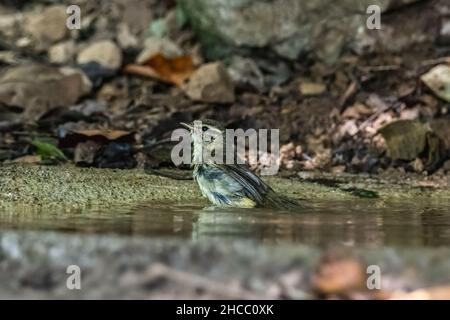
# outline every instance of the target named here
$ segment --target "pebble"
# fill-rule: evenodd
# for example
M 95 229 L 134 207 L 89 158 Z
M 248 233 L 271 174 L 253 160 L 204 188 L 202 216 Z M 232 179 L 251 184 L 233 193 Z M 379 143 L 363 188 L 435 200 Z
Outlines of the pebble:
M 66 26 L 67 15 L 66 12 L 66 7 L 61 5 L 55 5 L 47 8 L 40 12 L 31 12 L 27 18 L 27 23 L 24 25 L 25 31 L 38 41 L 45 43 L 53 43 L 64 39 L 67 35 L 69 30 Z
M 113 41 L 108 40 L 104 40 L 92 44 L 87 47 L 80 52 L 77 57 L 77 64 L 86 64 L 90 62 L 96 62 L 102 66 L 109 69 L 116 70 L 121 66 L 122 62 L 122 53 L 120 49 Z
M 145 40 L 144 44 L 144 48 L 141 52 L 136 59 L 136 63 L 141 64 L 145 63 L 149 59 L 156 54 L 161 54 L 167 58 L 175 58 L 183 55 L 183 51 L 179 46 L 169 39 L 165 38 L 160 39 L 155 37 L 150 37 Z
M 69 41 L 58 43 L 50 47 L 48 51 L 48 55 L 49 59 L 52 63 L 65 64 L 69 63 L 73 60 L 75 53 L 75 45 L 74 41 L 70 40 Z
M 234 89 L 234 85 L 226 69 L 221 62 L 216 63 L 208 63 L 199 68 L 191 77 L 184 89 L 186 94 L 193 100 L 211 103 L 233 103 L 235 98 Z

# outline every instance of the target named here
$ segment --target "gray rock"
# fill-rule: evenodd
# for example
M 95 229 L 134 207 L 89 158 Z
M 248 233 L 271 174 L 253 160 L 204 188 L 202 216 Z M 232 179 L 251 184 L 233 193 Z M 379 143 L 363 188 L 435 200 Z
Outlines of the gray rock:
M 22 23 L 23 23 L 24 18 L 23 14 L 19 13 L 1 13 L 0 16 L 0 34 L 1 34 L 5 37 L 14 37 L 15 34 L 18 28 L 16 27 L 18 26 Z
M 75 55 L 75 43 L 73 40 L 69 40 L 64 42 L 58 43 L 54 45 L 49 48 L 48 53 L 49 60 L 53 63 L 63 64 L 70 63 L 73 59 Z
M 385 140 L 388 148 L 388 155 L 391 159 L 398 160 L 413 160 L 421 154 L 425 150 L 427 141 L 427 136 L 430 131 L 429 127 L 425 124 L 420 123 L 419 121 L 407 120 L 400 120 L 388 124 L 380 129 L 379 131 Z
M 241 53 L 247 48 L 266 48 L 284 58 L 295 60 L 301 53 L 313 52 L 325 62 L 332 63 L 336 61 L 345 45 L 353 40 L 359 31 L 366 26 L 367 15 L 366 10 L 369 5 L 379 5 L 382 12 L 394 7 L 417 1 L 413 0 L 396 1 L 392 0 L 344 0 L 337 2 L 326 0 L 305 1 L 291 0 L 276 0 L 270 1 L 248 0 L 179 0 L 181 5 L 196 32 L 201 40 L 207 56 L 212 59 L 221 58 L 232 53 Z
M 67 13 L 66 12 L 66 7 L 62 5 L 56 5 L 45 8 L 42 12 L 36 12 L 34 11 L 28 14 L 24 27 L 25 31 L 38 41 L 44 44 L 51 43 L 64 39 L 68 33 L 68 29 L 66 26 Z
M 114 70 L 118 69 L 122 63 L 122 54 L 121 50 L 113 41 L 107 40 L 103 40 L 92 44 L 87 47 L 80 52 L 77 57 L 77 61 L 79 64 L 83 64 L 91 62 L 96 62 L 106 68 Z
M 141 52 L 136 59 L 137 64 L 142 64 L 154 55 L 158 53 L 162 54 L 167 58 L 175 58 L 184 54 L 181 48 L 171 40 L 167 38 L 148 37 L 144 43 L 144 48 Z
M 254 88 L 263 91 L 264 89 L 264 83 L 265 79 L 263 74 L 256 63 L 251 59 L 238 56 L 234 56 L 231 60 L 228 71 L 234 83 L 238 85 L 243 86 L 249 85 Z
M 122 23 L 118 25 L 117 38 L 117 40 L 121 48 L 126 49 L 130 48 L 134 48 L 138 46 L 138 39 L 132 34 L 128 25 L 124 23 Z
M 435 95 L 448 102 L 450 102 L 450 66 L 443 64 L 436 66 L 421 76 L 421 79 L 430 90 L 432 90 Z
M 193 100 L 212 103 L 233 103 L 235 98 L 234 91 L 234 85 L 226 69 L 222 63 L 210 63 L 202 66 L 191 76 L 189 81 L 185 87 L 185 93 Z
M 87 93 L 90 89 L 87 78 L 79 71 L 72 69 L 58 69 L 40 65 L 32 65 L 29 64 L 16 67 L 10 69 L 0 77 L 0 104 L 22 107 L 24 111 L 23 116 L 26 121 L 36 121 L 45 113 L 57 107 L 62 107 L 72 105 L 83 95 Z

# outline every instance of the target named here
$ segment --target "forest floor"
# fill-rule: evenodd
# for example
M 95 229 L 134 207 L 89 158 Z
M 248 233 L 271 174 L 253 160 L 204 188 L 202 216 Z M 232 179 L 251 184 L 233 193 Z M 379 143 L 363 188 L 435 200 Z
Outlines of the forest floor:
M 449 102 L 446 96 L 448 49 L 445 31 L 445 1 L 419 1 L 383 15 L 383 27 L 376 36 L 380 42 L 391 44 L 386 47 L 376 45 L 367 52 L 345 49 L 336 63 L 329 65 L 310 55 L 291 61 L 274 57 L 260 57 L 260 50 L 221 60 L 207 61 L 204 55 L 205 48 L 189 25 L 179 19 L 179 8 L 174 1 L 135 1 L 127 6 L 121 0 L 100 2 L 99 7 L 80 0 L 83 27 L 79 30 L 61 32 L 57 25 L 65 22 L 65 4 L 49 5 L 47 1 L 7 3 L 0 7 L 0 23 L 3 36 L 0 48 L 0 161 L 7 163 L 74 163 L 80 166 L 117 168 L 172 167 L 170 134 L 184 122 L 207 118 L 219 119 L 229 128 L 280 129 L 281 169 L 290 171 L 315 170 L 337 173 L 397 173 L 411 172 L 436 176 L 439 181 L 450 172 L 449 149 Z M 216 91 L 212 97 L 206 93 L 212 88 Z M 434 25 L 440 20 L 441 30 Z

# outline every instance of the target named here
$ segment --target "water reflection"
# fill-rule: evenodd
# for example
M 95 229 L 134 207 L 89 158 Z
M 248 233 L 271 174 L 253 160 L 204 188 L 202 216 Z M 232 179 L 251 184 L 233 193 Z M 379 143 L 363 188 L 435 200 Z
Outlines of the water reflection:
M 412 246 L 437 246 L 450 244 L 450 207 L 448 203 L 419 203 L 394 202 L 388 203 L 378 200 L 360 200 L 352 202 L 316 202 L 300 213 L 278 212 L 262 209 L 232 209 L 204 208 L 188 205 L 174 205 L 149 203 L 136 206 L 118 206 L 111 209 L 92 208 L 80 210 L 40 209 L 26 207 L 0 208 L 0 228 L 4 230 L 9 229 L 29 229 L 54 230 L 66 232 L 93 233 L 108 233 L 157 237 L 171 237 L 198 240 L 214 238 L 224 239 L 249 239 L 269 244 L 288 243 L 300 243 L 313 245 L 326 246 L 331 244 L 380 246 L 385 245 Z

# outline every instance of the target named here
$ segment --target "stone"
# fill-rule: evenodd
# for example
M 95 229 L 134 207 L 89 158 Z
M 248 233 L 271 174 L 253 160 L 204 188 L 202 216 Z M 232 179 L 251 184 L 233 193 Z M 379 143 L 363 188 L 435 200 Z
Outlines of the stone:
M 38 41 L 44 43 L 53 43 L 64 39 L 67 35 L 69 30 L 66 26 L 67 15 L 66 10 L 66 6 L 58 5 L 54 5 L 46 8 L 41 12 L 32 11 L 27 17 L 24 27 L 25 31 Z
M 0 15 L 0 33 L 4 37 L 14 37 L 15 34 L 17 29 L 18 29 L 17 26 L 23 23 L 24 18 L 23 14 L 19 13 L 5 13 L 1 12 Z
M 419 0 L 343 0 L 330 4 L 330 0 L 301 1 L 295 0 L 276 0 L 270 1 L 248 0 L 180 0 L 179 3 L 197 35 L 202 43 L 206 56 L 211 59 L 221 58 L 235 54 L 249 53 L 249 49 L 263 49 L 268 53 L 274 53 L 283 58 L 291 60 L 295 60 L 302 54 L 312 53 L 324 61 L 331 64 L 336 62 L 345 46 L 350 45 L 359 33 L 365 33 L 367 16 L 365 13 L 369 5 L 378 5 L 382 12 L 418 1 Z
M 74 59 L 75 53 L 75 43 L 73 40 L 69 40 L 69 41 L 58 43 L 50 47 L 48 51 L 48 55 L 50 62 L 60 64 L 65 64 L 70 63 Z
M 246 86 L 250 86 L 260 91 L 264 90 L 265 79 L 263 74 L 258 66 L 252 59 L 239 56 L 233 56 L 230 63 L 228 67 L 228 71 L 234 83 L 242 87 Z
M 444 162 L 443 166 L 443 170 L 448 173 L 449 171 L 450 173 L 450 160 L 448 160 Z
M 235 98 L 234 91 L 234 85 L 225 67 L 220 63 L 212 63 L 206 64 L 201 67 L 190 77 L 189 81 L 185 87 L 185 93 L 193 100 L 211 103 L 233 103 Z
M 118 25 L 117 38 L 117 40 L 121 48 L 125 49 L 134 48 L 138 46 L 138 39 L 132 34 L 128 25 L 124 23 L 122 23 Z
M 442 64 L 436 66 L 420 77 L 423 83 L 424 82 L 427 87 L 437 96 L 449 102 L 450 102 L 450 66 Z
M 427 135 L 431 130 L 429 126 L 418 121 L 410 120 L 400 120 L 388 124 L 380 129 L 379 132 L 382 135 L 386 142 L 388 150 L 387 155 L 394 160 L 413 160 L 416 158 L 425 150 L 427 142 Z
M 445 116 L 443 117 L 437 118 L 430 121 L 430 124 L 431 128 L 436 135 L 443 141 L 447 150 L 450 150 L 450 118 L 449 116 Z
M 121 50 L 113 41 L 109 40 L 105 40 L 93 43 L 84 49 L 78 54 L 77 59 L 77 64 L 86 64 L 90 62 L 96 62 L 102 66 L 108 69 L 117 70 L 121 66 L 122 62 L 122 54 Z
M 93 85 L 91 81 L 87 75 L 81 69 L 72 67 L 63 66 L 58 69 L 59 72 L 64 76 L 69 76 L 75 74 L 79 75 L 81 77 L 82 81 L 82 88 L 81 86 L 82 95 L 86 94 L 90 92 L 91 92 Z
M 128 25 L 130 32 L 134 35 L 140 39 L 145 34 L 148 32 L 149 24 L 152 21 L 154 13 L 152 9 L 152 3 L 148 1 L 136 0 L 115 0 L 114 3 L 118 5 L 122 17 L 121 21 Z
M 424 165 L 423 161 L 419 158 L 416 158 L 415 160 L 411 162 L 411 165 L 415 172 L 419 173 L 423 172 L 425 168 Z
M 88 141 L 80 143 L 79 142 L 75 148 L 74 155 L 74 162 L 79 165 L 90 165 L 94 163 L 94 159 L 96 154 L 100 149 L 101 145 L 93 141 L 89 140 Z
M 60 107 L 67 107 L 73 104 L 83 95 L 89 92 L 90 88 L 86 83 L 87 81 L 79 71 L 71 69 L 61 69 L 35 64 L 28 64 L 8 69 L 0 78 L 0 104 L 15 106 L 23 108 L 22 116 L 24 120 L 32 122 L 39 120 L 42 115 L 55 108 Z
M 145 63 L 149 59 L 153 56 L 157 54 L 161 54 L 165 57 L 170 59 L 178 57 L 183 55 L 183 51 L 179 46 L 169 39 L 167 38 L 148 37 L 144 43 L 144 48 L 141 52 L 136 59 L 136 63 L 141 64 Z

